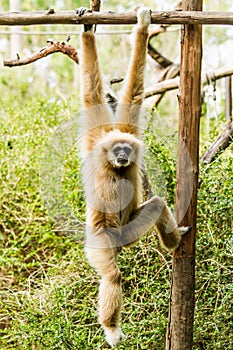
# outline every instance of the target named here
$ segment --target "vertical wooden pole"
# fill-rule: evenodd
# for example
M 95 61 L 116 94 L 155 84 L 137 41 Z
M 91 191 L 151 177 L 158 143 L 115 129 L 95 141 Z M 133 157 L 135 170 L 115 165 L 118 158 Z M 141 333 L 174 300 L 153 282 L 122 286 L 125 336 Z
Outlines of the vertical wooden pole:
M 229 76 L 225 78 L 226 92 L 226 120 L 228 124 L 232 121 L 232 83 L 231 79 L 232 80 L 231 76 Z
M 15 54 L 20 54 L 21 48 L 21 37 L 19 33 L 21 30 L 21 26 L 13 26 L 10 28 L 11 34 L 11 40 L 10 44 L 11 52 L 11 57 L 15 57 L 17 55 Z M 10 11 L 12 12 L 16 11 L 20 11 L 21 4 L 21 0 L 10 0 Z
M 179 225 L 192 226 L 192 230 L 183 238 L 182 244 L 173 255 L 173 269 L 171 291 L 169 315 L 166 343 L 166 350 L 191 350 L 193 337 L 194 302 L 195 276 L 195 247 L 196 225 L 197 194 L 198 182 L 199 136 L 199 126 L 201 107 L 201 69 L 202 47 L 202 29 L 201 25 L 186 25 L 182 28 L 181 45 L 181 60 L 179 102 L 180 111 L 179 116 L 178 145 L 177 176 L 176 201 L 176 218 Z M 202 11 L 202 0 L 182 0 L 183 11 Z

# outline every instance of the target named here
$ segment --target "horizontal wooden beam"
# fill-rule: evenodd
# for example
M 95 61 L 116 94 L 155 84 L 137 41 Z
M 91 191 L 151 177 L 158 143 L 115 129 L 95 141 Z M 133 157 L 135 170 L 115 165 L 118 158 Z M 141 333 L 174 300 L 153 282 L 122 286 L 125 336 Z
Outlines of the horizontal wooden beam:
M 100 12 L 86 13 L 80 17 L 77 15 L 75 11 L 56 11 L 52 9 L 48 11 L 24 12 L 0 12 L 0 25 L 12 26 L 19 25 L 25 26 L 30 25 L 59 24 L 103 24 L 120 25 L 137 24 L 137 19 L 136 12 L 117 13 L 109 12 Z M 211 12 L 189 11 L 152 11 L 152 23 L 157 24 L 196 24 L 229 25 L 233 25 L 233 12 Z

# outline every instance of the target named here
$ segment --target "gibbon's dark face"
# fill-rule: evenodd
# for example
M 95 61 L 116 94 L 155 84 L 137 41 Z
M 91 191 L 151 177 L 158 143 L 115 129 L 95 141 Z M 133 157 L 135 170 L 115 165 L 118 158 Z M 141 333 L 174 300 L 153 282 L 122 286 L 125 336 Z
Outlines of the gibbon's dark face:
M 107 157 L 108 161 L 112 164 L 113 167 L 117 168 L 126 167 L 130 166 L 133 162 L 136 162 L 137 154 L 137 147 L 134 145 L 127 142 L 117 142 L 112 145 L 110 149 L 107 150 Z

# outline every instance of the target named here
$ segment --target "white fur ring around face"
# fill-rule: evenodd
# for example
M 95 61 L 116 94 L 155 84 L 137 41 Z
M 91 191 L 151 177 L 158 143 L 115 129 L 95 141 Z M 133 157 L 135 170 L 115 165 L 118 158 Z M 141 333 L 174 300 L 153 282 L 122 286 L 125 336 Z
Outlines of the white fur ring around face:
M 139 8 L 137 12 L 137 16 L 138 24 L 141 25 L 146 25 L 144 26 L 150 25 L 151 21 L 151 10 L 149 8 L 145 7 L 140 7 L 142 8 Z

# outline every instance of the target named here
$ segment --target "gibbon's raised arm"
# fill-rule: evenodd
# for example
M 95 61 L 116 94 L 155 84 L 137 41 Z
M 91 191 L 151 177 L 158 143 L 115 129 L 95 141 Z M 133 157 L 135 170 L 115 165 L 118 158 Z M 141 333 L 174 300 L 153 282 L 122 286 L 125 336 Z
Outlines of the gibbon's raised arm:
M 103 84 L 100 70 L 98 57 L 96 45 L 95 36 L 92 30 L 88 30 L 87 32 L 83 32 L 81 40 L 82 47 L 81 48 L 81 56 L 82 60 L 81 65 L 82 97 L 83 99 L 83 107 L 88 108 L 100 104 L 104 104 L 105 102 L 104 94 L 103 89 Z
M 121 98 L 120 97 L 116 120 L 120 123 L 132 125 L 136 126 L 136 134 L 138 133 L 137 131 L 138 121 L 140 113 L 140 108 L 143 101 L 144 83 L 144 73 L 146 61 L 147 46 L 148 36 L 148 27 L 151 22 L 150 14 L 148 11 L 147 16 L 138 17 L 139 20 L 136 29 L 133 50 L 131 54 L 131 58 L 125 81 Z M 145 9 L 143 8 L 138 10 L 145 11 Z
M 105 124 L 108 124 L 112 118 L 112 114 L 110 108 L 107 104 L 105 98 L 103 85 L 103 81 L 99 65 L 95 36 L 92 29 L 82 33 L 81 42 L 81 72 L 82 90 L 81 94 L 82 100 L 82 104 L 85 109 L 84 131 L 89 131 L 91 128 Z

